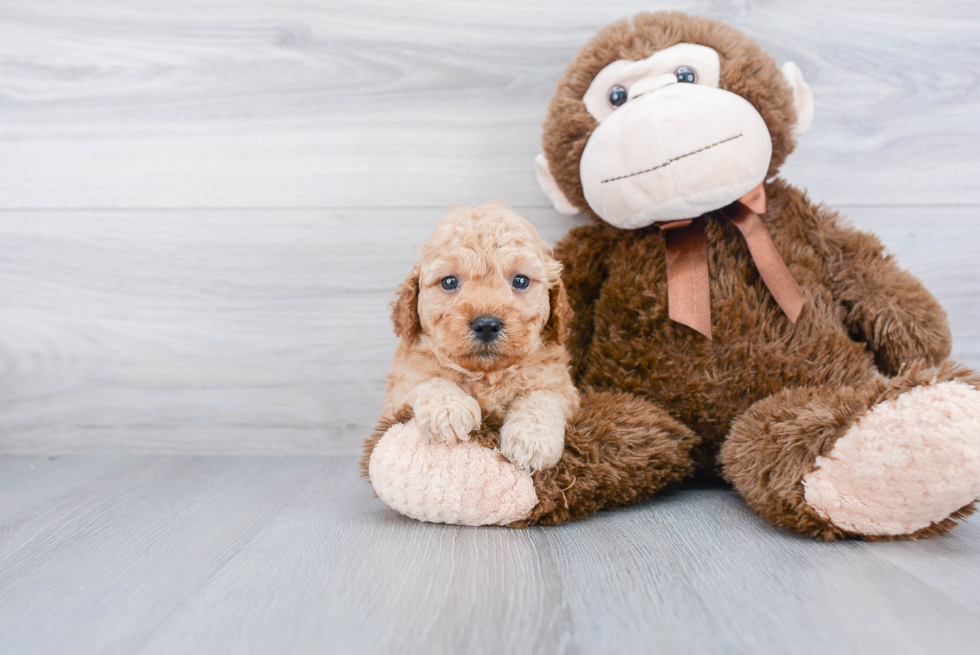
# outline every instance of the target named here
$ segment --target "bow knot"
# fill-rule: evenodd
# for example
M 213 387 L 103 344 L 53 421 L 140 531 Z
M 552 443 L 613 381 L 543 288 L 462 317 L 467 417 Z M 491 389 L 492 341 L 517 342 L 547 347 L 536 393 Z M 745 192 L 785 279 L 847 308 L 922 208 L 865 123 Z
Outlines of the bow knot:
M 659 227 L 664 230 L 668 292 L 668 312 L 670 319 L 688 326 L 711 339 L 710 287 L 707 260 L 707 245 L 704 218 L 696 218 L 662 223 Z M 733 204 L 724 208 L 721 213 L 736 226 L 745 239 L 754 262 L 765 284 L 790 321 L 796 323 L 804 303 L 803 294 L 776 248 L 759 215 L 767 210 L 764 187 L 760 184 Z

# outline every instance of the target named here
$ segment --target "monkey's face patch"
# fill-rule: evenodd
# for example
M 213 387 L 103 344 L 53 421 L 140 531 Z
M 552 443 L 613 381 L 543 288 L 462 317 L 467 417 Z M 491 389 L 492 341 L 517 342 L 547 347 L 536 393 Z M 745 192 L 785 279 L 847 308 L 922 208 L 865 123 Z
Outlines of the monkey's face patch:
M 772 140 L 763 117 L 745 98 L 720 88 L 720 62 L 715 49 L 692 44 L 677 44 L 640 61 L 619 60 L 606 66 L 594 79 L 583 99 L 588 111 L 599 123 L 586 144 L 580 163 L 580 175 L 585 198 L 598 217 L 617 227 L 635 229 L 659 222 L 697 217 L 732 203 L 764 180 L 772 154 Z

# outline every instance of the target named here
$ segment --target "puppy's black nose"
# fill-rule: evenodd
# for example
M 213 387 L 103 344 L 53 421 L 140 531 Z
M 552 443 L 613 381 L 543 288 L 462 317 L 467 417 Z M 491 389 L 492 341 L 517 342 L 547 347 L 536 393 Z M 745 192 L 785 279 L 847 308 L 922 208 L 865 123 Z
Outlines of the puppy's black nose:
M 498 337 L 503 325 L 501 320 L 492 316 L 481 316 L 474 319 L 470 325 L 477 338 L 485 343 L 489 343 L 493 341 Z

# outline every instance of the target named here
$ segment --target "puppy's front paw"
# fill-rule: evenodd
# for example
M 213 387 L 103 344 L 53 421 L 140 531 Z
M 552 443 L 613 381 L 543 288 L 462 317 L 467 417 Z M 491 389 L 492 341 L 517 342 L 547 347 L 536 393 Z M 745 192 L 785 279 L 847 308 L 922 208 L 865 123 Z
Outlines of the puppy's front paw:
M 422 433 L 432 440 L 452 443 L 468 440 L 471 432 L 479 428 L 481 423 L 481 409 L 478 402 L 472 397 L 464 393 L 452 393 L 435 395 L 417 400 L 414 409 L 415 421 Z
M 561 457 L 564 446 L 564 422 L 553 424 L 537 421 L 533 415 L 524 415 L 508 416 L 501 430 L 501 453 L 508 459 L 521 468 L 532 471 L 549 468 L 557 464 Z

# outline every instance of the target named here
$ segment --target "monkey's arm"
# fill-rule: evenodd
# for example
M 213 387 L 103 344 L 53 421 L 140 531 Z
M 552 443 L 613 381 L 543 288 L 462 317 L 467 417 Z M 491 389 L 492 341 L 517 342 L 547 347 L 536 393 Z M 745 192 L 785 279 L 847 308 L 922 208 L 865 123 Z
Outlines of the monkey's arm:
M 856 337 L 867 344 L 874 354 L 877 367 L 886 375 L 895 375 L 906 363 L 921 362 L 936 366 L 950 355 L 951 337 L 945 311 L 917 278 L 898 267 L 891 255 L 885 255 L 883 246 L 876 237 L 841 224 L 840 218 L 835 212 L 817 208 L 818 229 L 812 232 L 828 266 L 833 294 L 845 309 L 848 327 Z
M 570 337 L 566 343 L 574 378 L 578 379 L 584 371 L 586 357 L 593 335 L 594 306 L 607 275 L 606 260 L 610 243 L 608 232 L 603 226 L 589 225 L 572 229 L 555 247 L 555 256 L 562 264 L 562 277 L 574 315 L 570 324 Z

